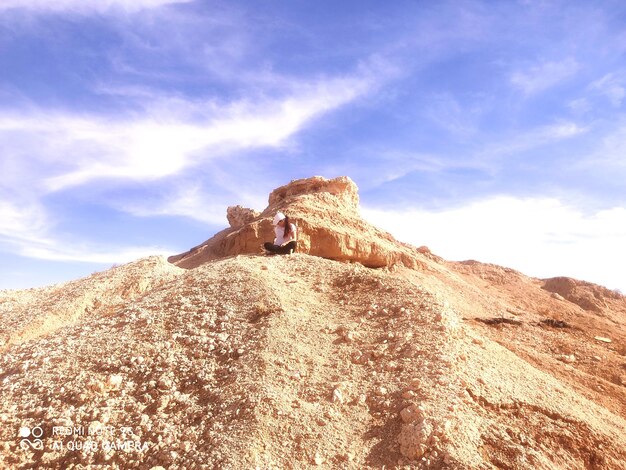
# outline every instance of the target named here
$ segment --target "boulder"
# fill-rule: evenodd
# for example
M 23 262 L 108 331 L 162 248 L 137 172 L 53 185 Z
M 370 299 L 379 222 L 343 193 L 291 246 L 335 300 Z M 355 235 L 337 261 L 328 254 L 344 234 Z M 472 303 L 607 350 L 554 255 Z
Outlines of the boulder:
M 253 209 L 245 208 L 239 205 L 234 206 L 227 207 L 227 219 L 232 229 L 233 228 L 239 228 L 245 225 L 250 223 L 261 214 Z

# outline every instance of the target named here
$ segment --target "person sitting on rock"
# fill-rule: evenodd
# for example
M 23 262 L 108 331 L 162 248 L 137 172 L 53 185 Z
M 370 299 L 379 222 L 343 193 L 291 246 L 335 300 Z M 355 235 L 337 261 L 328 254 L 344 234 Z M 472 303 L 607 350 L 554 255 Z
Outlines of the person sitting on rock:
M 275 238 L 273 243 L 266 242 L 264 245 L 265 250 L 270 253 L 277 254 L 290 254 L 296 250 L 297 242 L 296 226 L 290 222 L 289 217 L 280 212 L 279 212 L 274 217 L 273 222 L 275 233 Z

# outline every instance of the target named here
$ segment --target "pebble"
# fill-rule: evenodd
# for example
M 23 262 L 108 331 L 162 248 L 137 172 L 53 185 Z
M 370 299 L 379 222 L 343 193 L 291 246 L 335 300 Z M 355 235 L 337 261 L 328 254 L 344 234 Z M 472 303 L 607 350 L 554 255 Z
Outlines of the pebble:
M 169 378 L 164 376 L 162 377 L 161 377 L 156 385 L 161 389 L 168 389 L 172 388 L 173 384 L 172 380 Z
M 170 397 L 166 395 L 163 396 L 158 399 L 158 410 L 160 411 L 164 409 L 169 405 L 170 401 Z
M 398 364 L 392 361 L 385 364 L 384 369 L 387 371 L 394 371 L 398 369 Z
M 611 343 L 612 341 L 611 339 L 604 337 L 598 336 L 596 336 L 593 338 L 599 341 L 607 343 Z
M 332 397 L 332 402 L 341 404 L 344 403 L 344 399 L 343 394 L 340 388 L 336 388 L 333 390 Z
M 107 383 L 110 388 L 115 389 L 119 389 L 122 383 L 123 379 L 121 375 L 111 375 L 108 379 Z
M 409 387 L 411 390 L 415 390 L 419 388 L 421 382 L 420 379 L 416 378 L 413 379 L 412 378 L 409 384 Z
M 367 363 L 367 356 L 365 355 L 360 351 L 356 351 L 352 354 L 351 358 L 353 363 L 358 364 L 363 364 Z
M 400 417 L 404 423 L 410 423 L 419 420 L 422 416 L 421 411 L 417 405 L 412 404 L 400 411 Z

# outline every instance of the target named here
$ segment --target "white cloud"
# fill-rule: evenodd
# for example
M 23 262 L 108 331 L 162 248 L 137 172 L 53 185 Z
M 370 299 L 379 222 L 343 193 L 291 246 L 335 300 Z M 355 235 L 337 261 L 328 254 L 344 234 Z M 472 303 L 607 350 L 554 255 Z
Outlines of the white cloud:
M 530 95 L 538 93 L 548 89 L 556 85 L 566 79 L 574 75 L 581 67 L 575 59 L 569 58 L 561 61 L 547 61 L 532 66 L 522 71 L 517 71 L 512 74 L 511 79 L 511 83 L 522 90 L 525 94 Z
M 539 127 L 521 132 L 508 139 L 487 145 L 480 154 L 488 156 L 499 156 L 525 151 L 545 145 L 572 138 L 585 133 L 590 129 L 583 127 L 574 122 L 568 121 L 564 121 Z
M 171 250 L 160 247 L 121 247 L 109 248 L 84 244 L 80 245 L 59 240 L 50 235 L 52 225 L 42 206 L 36 203 L 24 204 L 13 204 L 7 201 L 0 201 L 0 248 L 6 248 L 12 253 L 31 258 L 55 261 L 72 261 L 96 263 L 119 263 L 131 261 L 145 256 L 159 254 L 171 254 Z
M 50 245 L 24 244 L 18 253 L 22 256 L 37 259 L 51 261 L 76 262 L 107 264 L 130 262 L 145 257 L 155 255 L 160 255 L 167 256 L 172 254 L 172 250 L 163 247 L 155 246 L 129 247 L 104 247 L 89 245 L 85 245 L 81 247 L 65 246 L 59 243 L 55 243 Z
M 143 217 L 162 216 L 178 216 L 185 217 L 208 224 L 227 226 L 226 211 L 229 202 L 218 200 L 216 198 L 204 193 L 198 185 L 191 185 L 193 186 L 184 187 L 177 190 L 157 201 L 125 203 L 120 209 L 135 216 Z M 234 204 L 231 200 L 229 204 Z
M 592 104 L 589 99 L 582 97 L 584 98 L 579 98 L 571 100 L 568 104 L 568 106 L 574 113 L 579 114 L 584 114 L 588 112 L 592 108 Z
M 618 207 L 587 214 L 574 207 L 568 206 L 556 199 L 542 198 L 532 198 L 524 199 L 502 196 L 471 203 L 465 206 L 438 211 L 429 211 L 416 209 L 404 211 L 386 211 L 363 208 L 362 213 L 367 219 L 391 232 L 399 239 L 417 246 L 427 245 L 436 253 L 447 259 L 456 260 L 475 259 L 517 269 L 531 276 L 550 277 L 561 275 L 573 277 L 626 291 L 623 267 L 626 263 L 626 250 L 622 247 L 626 236 L 626 207 Z
M 600 79 L 593 82 L 590 86 L 590 88 L 599 92 L 607 97 L 613 106 L 620 107 L 626 95 L 626 78 L 622 75 L 624 74 L 610 73 L 604 76 Z
M 237 204 L 259 211 L 263 210 L 267 204 L 267 190 L 256 191 L 249 182 L 242 180 L 240 176 L 236 177 L 236 181 L 230 181 L 232 177 L 225 174 L 220 174 L 212 185 L 213 193 L 208 193 L 200 183 L 181 181 L 158 196 L 150 199 L 143 198 L 136 201 L 124 201 L 117 205 L 117 209 L 138 217 L 166 216 L 171 217 L 185 217 L 205 224 L 224 228 L 228 226 L 226 213 L 228 207 Z
M 0 12 L 4 10 L 21 9 L 34 11 L 53 12 L 69 11 L 83 13 L 103 13 L 116 10 L 132 13 L 147 9 L 156 8 L 171 4 L 188 3 L 195 0 L 3 0 L 0 3 Z
M 583 172 L 588 176 L 593 176 L 602 180 L 609 184 L 615 184 L 620 177 L 623 180 L 626 176 L 626 160 L 623 155 L 626 155 L 626 123 L 622 120 L 616 123 L 615 127 L 606 133 L 602 138 L 598 138 L 594 143 L 594 150 L 587 155 L 573 162 L 572 168 Z M 624 196 L 623 191 L 621 196 Z
M 540 143 L 562 140 L 587 132 L 587 128 L 579 126 L 579 125 L 573 122 L 564 122 L 542 127 L 536 132 L 535 137 Z
M 0 116 L 0 142 L 6 143 L 6 148 L 19 148 L 20 154 L 30 161 L 46 163 L 57 162 L 57 166 L 41 176 L 47 190 L 56 191 L 79 185 L 101 178 L 152 180 L 173 175 L 208 158 L 249 148 L 281 146 L 312 119 L 347 103 L 362 95 L 372 87 L 373 83 L 369 78 L 347 77 L 296 85 L 291 96 L 273 99 L 247 100 L 219 106 L 214 103 L 198 103 L 179 100 L 154 105 L 143 117 L 113 121 L 103 118 L 43 112 Z M 14 145 L 19 138 L 20 146 Z
M 29 243 L 39 243 L 44 244 L 47 240 L 41 235 L 47 231 L 50 224 L 43 207 L 37 203 L 31 202 L 25 202 L 17 203 L 4 200 L 0 202 L 0 243 L 19 244 L 25 241 Z
M 481 110 L 475 106 L 463 106 L 450 94 L 440 94 L 433 97 L 425 111 L 426 116 L 438 125 L 453 134 L 461 136 L 469 136 L 476 133 L 477 129 L 476 118 L 480 115 Z

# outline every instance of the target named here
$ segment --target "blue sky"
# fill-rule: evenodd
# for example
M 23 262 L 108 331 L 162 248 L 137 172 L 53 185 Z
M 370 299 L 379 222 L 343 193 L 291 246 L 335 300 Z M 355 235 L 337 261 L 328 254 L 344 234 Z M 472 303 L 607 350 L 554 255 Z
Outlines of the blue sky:
M 619 1 L 330 1 L 80 0 L 3 0 L 0 4 L 0 200 L 0 288 L 32 287 L 75 278 L 150 254 L 179 253 L 226 227 L 225 208 L 236 203 L 263 210 L 270 190 L 298 177 L 348 175 L 359 185 L 363 215 L 401 240 L 428 247 L 448 259 L 473 259 L 505 265 L 538 277 L 568 275 L 626 291 L 626 111 L 626 4 Z

